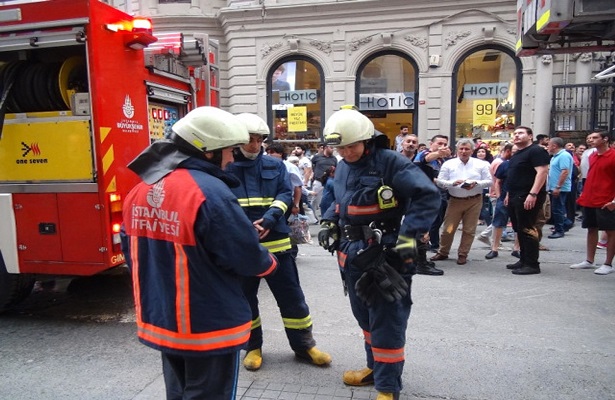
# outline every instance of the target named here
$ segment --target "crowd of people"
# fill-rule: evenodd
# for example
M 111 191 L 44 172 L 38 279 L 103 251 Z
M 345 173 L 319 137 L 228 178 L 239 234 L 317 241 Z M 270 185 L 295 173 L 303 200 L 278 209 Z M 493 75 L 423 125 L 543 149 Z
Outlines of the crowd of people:
M 564 144 L 561 138 L 535 137 L 530 127 L 517 126 L 510 143 L 503 143 L 495 157 L 481 140 L 458 139 L 453 152 L 447 135 L 435 135 L 426 146 L 403 125 L 393 145 L 374 129 L 373 122 L 351 105 L 333 113 L 325 124 L 323 139 L 311 159 L 303 146 L 296 146 L 289 155 L 279 142 L 268 142 L 269 128 L 260 117 L 250 114 L 234 115 L 213 107 L 198 107 L 174 124 L 170 137 L 152 144 L 128 166 L 143 179 L 126 197 L 122 244 L 133 279 L 139 341 L 161 352 L 167 399 L 204 398 L 222 400 L 235 399 L 239 365 L 256 372 L 264 361 L 262 347 L 264 338 L 257 297 L 261 281 L 265 280 L 276 299 L 290 346 L 297 358 L 317 366 L 329 366 L 333 357 L 316 347 L 308 303 L 299 281 L 296 262 L 297 246 L 290 240 L 289 217 L 310 212 L 319 223 L 318 245 L 335 255 L 352 313 L 364 335 L 365 367 L 345 371 L 341 379 L 349 386 L 375 385 L 378 400 L 399 400 L 405 358 L 406 328 L 412 305 L 412 275 L 444 275 L 436 265 L 455 252 L 458 266 L 466 263 L 479 223 L 486 227 L 478 239 L 491 245 L 485 259 L 496 259 L 509 225 L 515 233 L 513 254 L 520 260 L 506 266 L 516 275 L 539 274 L 542 228 L 549 220 L 554 226 L 547 239 L 560 239 L 580 221 L 587 230 L 586 259 L 569 267 L 575 269 L 594 268 L 597 275 L 613 273 L 612 262 L 615 251 L 615 151 L 606 132 L 593 132 L 587 138 L 587 145 Z M 595 265 L 596 248 L 607 248 L 603 265 Z M 451 248 L 460 224 L 462 233 L 456 249 Z
M 540 274 L 538 252 L 549 250 L 542 242 L 544 224 L 553 225 L 547 239 L 559 239 L 579 223 L 590 232 L 597 223 L 593 214 L 587 215 L 589 205 L 607 211 L 614 207 L 615 192 L 610 179 L 600 174 L 598 178 L 589 179 L 590 191 L 600 178 L 601 195 L 595 202 L 588 202 L 594 195 L 583 195 L 591 168 L 597 160 L 603 160 L 596 144 L 603 144 L 596 139 L 599 134 L 606 142 L 604 151 L 615 146 L 606 132 L 595 132 L 586 137 L 586 144 L 564 143 L 563 139 L 540 134 L 535 136 L 530 128 L 519 126 L 510 141 L 500 143 L 498 154 L 492 156 L 489 144 L 477 139 L 461 139 L 457 141 L 454 155 L 448 147 L 448 137 L 435 134 L 426 150 L 418 151 L 417 136 L 401 131 L 396 139 L 400 153 L 421 167 L 440 189 L 442 194 L 441 211 L 430 231 L 430 249 L 436 253 L 430 261 L 443 261 L 448 259 L 451 243 L 459 225 L 462 232 L 457 251 L 457 263 L 463 266 L 467 261 L 467 254 L 474 238 L 490 246 L 485 258 L 490 260 L 499 256 L 502 241 L 515 241 L 511 255 L 520 260 L 507 266 L 515 275 Z M 608 235 L 615 225 L 609 223 L 608 215 L 600 215 L 600 233 L 588 235 L 587 260 L 570 266 L 574 269 L 594 268 L 597 275 L 612 273 L 613 252 L 608 250 Z M 442 275 L 443 271 L 419 257 L 417 261 L 417 274 Z M 595 249 L 607 249 L 604 265 L 594 265 Z M 604 162 L 598 164 L 604 172 L 613 167 Z M 476 232 L 478 225 L 487 226 L 480 234 Z M 488 169 L 490 178 L 486 180 L 485 165 Z M 593 177 L 597 174 L 595 167 Z

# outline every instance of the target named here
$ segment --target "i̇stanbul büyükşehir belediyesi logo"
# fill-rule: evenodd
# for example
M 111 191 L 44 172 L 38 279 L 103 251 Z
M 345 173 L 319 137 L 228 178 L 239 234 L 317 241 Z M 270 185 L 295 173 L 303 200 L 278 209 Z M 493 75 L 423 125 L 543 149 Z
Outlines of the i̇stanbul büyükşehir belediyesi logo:
M 148 204 L 153 207 L 157 208 L 161 207 L 164 200 L 165 195 L 164 186 L 164 178 L 150 188 L 147 194 L 147 198 L 146 199 Z
M 125 100 L 122 107 L 123 112 L 126 117 L 127 118 L 132 119 L 134 116 L 135 112 L 135 108 L 132 104 L 132 102 L 129 95 L 127 94 L 125 98 Z

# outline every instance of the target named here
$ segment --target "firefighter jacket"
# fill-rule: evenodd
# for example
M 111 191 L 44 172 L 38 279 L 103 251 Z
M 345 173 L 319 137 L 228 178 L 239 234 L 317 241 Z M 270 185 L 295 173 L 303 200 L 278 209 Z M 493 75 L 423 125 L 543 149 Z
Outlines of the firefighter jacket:
M 139 341 L 153 348 L 180 355 L 201 353 L 220 354 L 237 351 L 247 343 L 250 335 L 252 314 L 241 288 L 240 276 L 266 276 L 277 268 L 277 259 L 259 244 L 256 232 L 227 185 L 235 181 L 218 167 L 201 159 L 190 157 L 157 182 L 151 185 L 141 182 L 127 194 L 123 209 L 124 227 L 123 246 L 132 274 Z
M 270 233 L 265 238 L 261 239 L 261 244 L 269 249 L 273 253 L 291 250 L 291 244 L 289 236 L 290 231 L 285 216 L 291 202 L 293 192 L 287 170 L 282 161 L 266 155 L 262 150 L 255 160 L 249 160 L 239 152 L 235 152 L 235 161 L 227 167 L 227 171 L 240 181 L 240 185 L 232 189 L 249 220 L 253 222 L 259 219 L 263 218 L 262 226 L 266 229 L 270 229 Z
M 349 163 L 343 160 L 337 166 L 334 181 L 334 203 L 324 212 L 322 220 L 336 222 L 343 232 L 345 226 L 364 226 L 374 222 L 376 228 L 385 227 L 382 243 L 388 246 L 394 246 L 399 234 L 415 238 L 428 232 L 438 212 L 440 205 L 440 193 L 431 180 L 407 158 L 394 151 L 377 147 L 367 141 L 366 151 L 363 157 L 354 163 Z M 340 267 L 344 264 L 344 255 L 355 252 L 366 245 L 362 242 L 349 240 L 342 234 L 340 244 Z M 350 249 L 350 243 L 357 243 Z M 393 197 L 389 197 L 391 189 Z

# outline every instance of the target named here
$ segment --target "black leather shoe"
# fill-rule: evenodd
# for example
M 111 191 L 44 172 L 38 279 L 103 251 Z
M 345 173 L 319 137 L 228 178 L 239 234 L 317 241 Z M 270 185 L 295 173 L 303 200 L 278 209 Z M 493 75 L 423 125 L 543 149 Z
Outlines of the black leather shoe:
M 550 239 L 554 239 L 561 238 L 565 236 L 563 232 L 555 232 L 550 235 L 548 235 L 549 240 Z
M 519 261 L 513 264 L 507 264 L 505 268 L 513 270 L 524 267 L 524 264 Z
M 489 251 L 485 256 L 486 259 L 492 259 L 499 256 L 497 255 L 499 255 L 497 251 Z
M 417 274 L 426 275 L 439 276 L 444 274 L 444 271 L 439 269 L 432 265 L 429 265 L 432 263 L 427 263 L 429 264 L 421 265 L 417 266 L 416 271 Z
M 540 268 L 536 268 L 527 266 L 523 266 L 523 267 L 517 269 L 513 269 L 512 274 L 519 275 L 523 275 L 540 274 L 541 272 Z
M 520 258 L 520 251 L 516 250 L 515 250 L 511 252 L 511 256 L 518 258 Z

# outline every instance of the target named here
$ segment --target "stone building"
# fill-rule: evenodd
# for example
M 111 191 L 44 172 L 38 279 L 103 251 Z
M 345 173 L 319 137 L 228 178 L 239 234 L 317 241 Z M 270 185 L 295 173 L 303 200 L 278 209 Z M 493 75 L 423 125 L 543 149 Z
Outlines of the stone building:
M 424 142 L 436 134 L 445 134 L 452 138 L 473 137 L 496 144 L 509 138 L 515 125 L 528 125 L 537 133 L 561 136 L 581 143 L 589 130 L 600 128 L 613 130 L 613 84 L 596 85 L 591 78 L 615 60 L 611 53 L 586 53 L 524 57 L 515 57 L 517 1 L 486 2 L 475 0 L 237 0 L 108 0 L 115 6 L 129 12 L 153 18 L 155 32 L 176 32 L 205 34 L 219 42 L 220 106 L 234 113 L 254 112 L 266 119 L 272 128 L 274 138 L 293 146 L 298 142 L 315 147 L 328 116 L 342 105 L 355 104 L 372 119 L 377 129 L 393 139 L 404 124 Z

